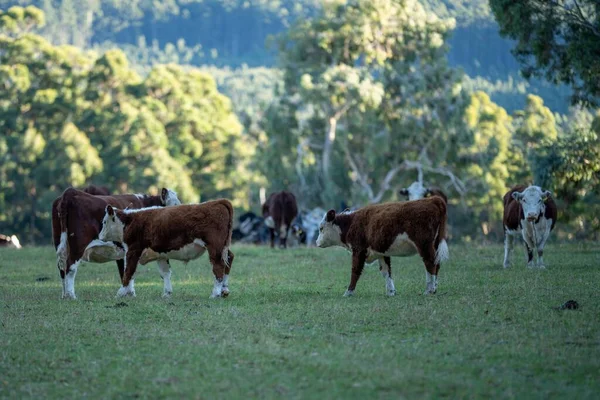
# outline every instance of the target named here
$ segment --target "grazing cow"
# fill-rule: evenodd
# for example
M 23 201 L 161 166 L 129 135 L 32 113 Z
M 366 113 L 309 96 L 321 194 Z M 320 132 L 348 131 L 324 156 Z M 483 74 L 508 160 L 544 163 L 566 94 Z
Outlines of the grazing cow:
M 7 247 L 12 248 L 21 249 L 22 247 L 18 238 L 16 235 L 11 235 L 11 236 L 0 234 L 0 247 Z
M 106 206 L 106 210 L 102 223 L 102 229 L 99 235 L 100 240 L 121 242 L 125 249 L 125 273 L 122 280 L 122 286 L 118 291 L 117 296 L 135 296 L 133 279 L 138 263 L 143 265 L 150 261 L 171 259 L 180 260 L 185 262 L 198 258 L 207 250 L 212 267 L 215 280 L 211 298 L 229 296 L 228 279 L 234 255 L 230 250 L 233 220 L 233 209 L 231 204 L 226 198 L 197 204 L 182 205 L 165 208 L 153 207 L 136 210 L 117 210 L 110 205 Z
M 407 202 L 399 202 L 370 205 L 355 211 L 345 212 L 336 215 L 334 210 L 328 211 L 323 218 L 319 228 L 318 247 L 342 246 L 352 252 L 352 270 L 350 283 L 344 296 L 352 296 L 358 280 L 362 272 L 365 262 L 370 263 L 378 259 L 381 272 L 386 282 L 386 293 L 391 296 L 395 295 L 395 288 L 391 273 L 391 256 L 409 256 L 418 253 L 423 260 L 426 270 L 426 289 L 424 294 L 434 294 L 437 289 L 437 277 L 441 262 L 450 258 L 446 241 L 446 204 L 440 197 L 434 196 L 430 198 Z
M 537 267 L 545 268 L 543 260 L 543 250 L 546 242 L 557 220 L 557 208 L 549 190 L 543 190 L 537 186 L 517 185 L 508 191 L 503 198 L 504 209 L 503 224 L 505 235 L 505 245 L 504 268 L 508 268 L 514 244 L 514 237 L 520 233 L 524 240 L 528 255 L 527 267 L 535 267 L 533 251 L 536 250 L 538 255 Z
M 439 188 L 431 187 L 425 187 L 421 182 L 415 181 L 407 188 L 402 188 L 399 192 L 399 194 L 407 197 L 407 200 L 415 200 L 429 197 L 434 196 L 440 196 L 447 204 L 447 197 Z
M 137 194 L 106 196 L 95 196 L 73 188 L 68 188 L 52 203 L 52 219 L 53 241 L 56 249 L 57 263 L 63 286 L 63 298 L 76 298 L 74 286 L 75 278 L 79 264 L 83 261 L 99 263 L 111 261 L 116 261 L 121 277 L 123 273 L 123 261 L 124 251 L 120 243 L 109 243 L 96 240 L 101 229 L 101 223 L 107 204 L 123 208 L 139 208 L 151 206 L 163 206 L 181 204 L 175 192 L 163 188 L 160 196 L 152 196 Z M 170 294 L 170 267 L 168 262 L 160 262 L 159 267 L 160 273 L 164 280 L 165 295 Z
M 270 229 L 270 236 L 271 248 L 274 248 L 275 232 L 277 231 L 279 238 L 279 248 L 286 248 L 286 243 L 288 232 L 291 226 L 292 222 L 297 216 L 298 210 L 295 196 L 290 192 L 284 191 L 272 193 L 262 207 L 263 216 L 265 220 L 265 225 Z
M 109 190 L 106 186 L 102 186 L 90 185 L 83 189 L 81 189 L 85 192 L 94 195 L 98 195 L 109 196 L 110 192 Z

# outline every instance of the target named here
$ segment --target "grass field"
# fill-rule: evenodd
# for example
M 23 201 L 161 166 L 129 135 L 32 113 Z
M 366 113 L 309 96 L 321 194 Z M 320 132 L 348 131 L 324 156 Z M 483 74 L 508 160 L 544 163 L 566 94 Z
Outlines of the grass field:
M 437 295 L 423 296 L 425 273 L 419 258 L 392 258 L 392 269 L 398 295 L 386 297 L 384 281 L 375 265 L 366 267 L 353 298 L 342 297 L 350 276 L 350 255 L 341 249 L 292 249 L 284 251 L 252 247 L 233 247 L 236 254 L 230 280 L 230 298 L 209 300 L 213 280 L 206 256 L 187 265 L 173 261 L 173 297 L 161 299 L 162 284 L 155 265 L 140 266 L 136 276 L 137 298 L 115 299 L 119 278 L 114 264 L 85 264 L 79 268 L 76 284 L 77 301 L 60 300 L 61 289 L 52 248 L 0 249 L 0 397 L 5 398 L 290 398 L 523 398 L 597 399 L 600 392 L 600 245 L 558 245 L 550 242 L 545 255 L 547 270 L 526 270 L 523 247 L 516 247 L 513 268 L 504 271 L 500 245 L 482 247 L 450 246 L 451 261 L 442 266 Z M 579 302 L 579 310 L 553 309 L 571 298 Z

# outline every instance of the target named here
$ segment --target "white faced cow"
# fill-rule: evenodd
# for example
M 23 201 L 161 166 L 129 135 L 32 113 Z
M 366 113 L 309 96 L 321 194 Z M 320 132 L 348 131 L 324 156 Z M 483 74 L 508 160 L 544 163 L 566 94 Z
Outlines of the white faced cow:
M 527 267 L 535 267 L 533 251 L 536 250 L 538 255 L 537 267 L 544 268 L 543 251 L 546 242 L 556 222 L 557 216 L 557 207 L 551 196 L 550 191 L 544 190 L 537 186 L 531 186 L 517 185 L 506 193 L 503 199 L 504 205 L 504 212 L 503 223 L 505 234 L 505 245 L 504 268 L 508 268 L 510 264 L 510 258 L 514 244 L 514 237 L 520 233 L 524 240 L 528 255 Z
M 326 213 L 320 225 L 317 246 L 323 248 L 334 246 L 344 247 L 352 253 L 352 270 L 350 283 L 344 295 L 349 296 L 353 295 L 358 280 L 362 272 L 365 262 L 370 263 L 378 259 L 381 272 L 386 282 L 386 293 L 391 296 L 395 295 L 395 289 L 391 274 L 391 256 L 410 256 L 418 253 L 424 262 L 426 270 L 426 287 L 425 294 L 434 294 L 437 289 L 437 277 L 441 262 L 450 258 L 446 241 L 446 203 L 440 198 L 436 196 L 430 198 L 413 201 L 370 205 L 354 211 L 337 214 L 332 209 Z
M 136 210 L 117 210 L 108 204 L 102 223 L 102 229 L 99 235 L 100 239 L 106 241 L 114 240 L 122 243 L 125 250 L 125 272 L 117 296 L 135 296 L 133 277 L 137 268 L 138 263 L 143 265 L 152 260 L 173 259 L 186 262 L 198 258 L 207 251 L 212 265 L 215 281 L 211 298 L 229 296 L 228 279 L 234 255 L 230 250 L 233 220 L 233 209 L 231 204 L 226 198 L 197 204 L 192 204 L 163 208 L 153 207 Z
M 420 181 L 415 181 L 407 188 L 403 188 L 399 191 L 399 195 L 406 196 L 409 201 L 425 198 L 433 196 L 440 196 L 447 204 L 447 197 L 440 189 L 433 187 L 425 187 Z

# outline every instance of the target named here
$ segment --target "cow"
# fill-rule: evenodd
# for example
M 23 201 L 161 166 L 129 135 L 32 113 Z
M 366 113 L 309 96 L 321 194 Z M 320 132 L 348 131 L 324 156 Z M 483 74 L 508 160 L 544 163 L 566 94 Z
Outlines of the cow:
M 441 263 L 449 258 L 449 254 L 446 238 L 446 228 L 447 216 L 446 203 L 440 197 L 434 196 L 430 198 L 406 202 L 397 202 L 369 205 L 360 209 L 336 214 L 335 210 L 330 210 L 324 215 L 319 227 L 319 234 L 316 244 L 321 248 L 336 246 L 344 247 L 352 253 L 352 268 L 350 284 L 343 296 L 352 296 L 365 263 L 371 263 L 378 259 L 381 273 L 385 280 L 387 295 L 392 296 L 396 293 L 391 271 L 391 256 L 410 256 L 418 253 L 423 260 L 426 270 L 426 289 L 424 294 L 434 294 L 437 290 L 437 278 Z
M 73 188 L 68 188 L 52 203 L 52 220 L 53 242 L 56 250 L 57 264 L 63 287 L 62 297 L 66 299 L 76 299 L 75 290 L 75 278 L 78 267 L 82 261 L 101 263 L 112 261 L 116 261 L 121 277 L 123 273 L 123 262 L 124 250 L 119 243 L 108 243 L 96 240 L 101 229 L 101 223 L 107 204 L 123 208 L 139 208 L 151 206 L 167 206 L 180 204 L 177 194 L 171 190 L 163 188 L 160 196 L 153 196 L 138 194 L 133 194 L 106 196 L 95 196 Z M 164 295 L 170 294 L 170 265 L 162 260 L 159 264 L 159 271 L 164 280 Z
M 145 265 L 148 261 L 174 259 L 186 262 L 198 258 L 207 250 L 215 279 L 211 297 L 227 297 L 229 293 L 228 280 L 234 255 L 230 250 L 233 220 L 233 208 L 229 200 L 219 199 L 198 204 L 190 204 L 164 208 L 156 207 L 126 210 L 119 210 L 110 205 L 106 206 L 99 238 L 104 241 L 116 241 L 122 243 L 125 250 L 125 273 L 122 280 L 122 287 L 117 291 L 117 296 L 135 296 L 134 282 L 133 278 L 138 264 Z
M 429 197 L 434 196 L 440 196 L 447 204 L 447 197 L 439 188 L 433 187 L 425 187 L 420 181 L 415 181 L 407 188 L 403 188 L 399 191 L 399 195 L 406 196 L 407 200 L 415 200 Z
M 11 236 L 0 234 L 0 247 L 4 247 L 11 248 L 21 249 L 22 247 L 19 240 L 17 236 L 13 234 Z
M 90 185 L 83 189 L 81 189 L 85 192 L 94 195 L 102 195 L 107 196 L 111 194 L 109 190 L 106 186 L 102 186 Z
M 272 193 L 262 207 L 263 218 L 265 219 L 265 225 L 269 228 L 270 234 L 270 247 L 274 248 L 275 234 L 277 231 L 279 238 L 279 248 L 287 248 L 286 242 L 288 233 L 292 223 L 298 214 L 298 209 L 295 196 L 291 192 L 285 191 Z
M 557 208 L 550 191 L 544 190 L 538 186 L 517 185 L 510 189 L 503 197 L 504 210 L 503 225 L 505 240 L 504 268 L 510 267 L 510 259 L 514 244 L 514 238 L 520 233 L 524 240 L 528 256 L 527 267 L 531 268 L 536 266 L 540 268 L 545 268 L 543 257 L 543 249 L 548 238 L 555 225 L 557 218 Z M 538 252 L 537 265 L 534 261 L 534 249 Z

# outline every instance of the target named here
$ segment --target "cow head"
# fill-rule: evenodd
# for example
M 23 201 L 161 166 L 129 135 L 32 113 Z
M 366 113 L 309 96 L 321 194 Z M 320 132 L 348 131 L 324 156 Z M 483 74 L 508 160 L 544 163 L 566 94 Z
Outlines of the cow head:
M 402 188 L 399 192 L 399 194 L 405 196 L 410 200 L 416 200 L 421 199 L 427 197 L 430 193 L 429 189 L 423 186 L 421 182 L 415 181 L 407 188 Z
M 105 209 L 105 215 L 102 221 L 102 228 L 99 234 L 99 239 L 103 241 L 110 241 L 123 242 L 123 233 L 125 224 L 121 220 L 117 214 L 117 211 L 111 205 L 107 205 Z
M 545 202 L 551 196 L 551 192 L 547 190 L 543 191 L 539 186 L 530 186 L 522 192 L 513 192 L 512 197 L 522 205 L 524 217 L 529 221 L 536 221 L 539 216 L 544 214 L 546 206 Z
M 324 216 L 319 226 L 319 235 L 316 241 L 316 245 L 321 248 L 324 248 L 332 246 L 341 246 L 343 245 L 341 237 L 341 229 L 339 225 L 335 224 L 335 219 L 336 215 L 335 210 L 329 210 Z
M 170 206 L 179 205 L 181 204 L 180 200 L 179 200 L 176 192 L 170 189 L 164 188 L 162 188 L 161 195 L 161 202 L 163 206 Z

